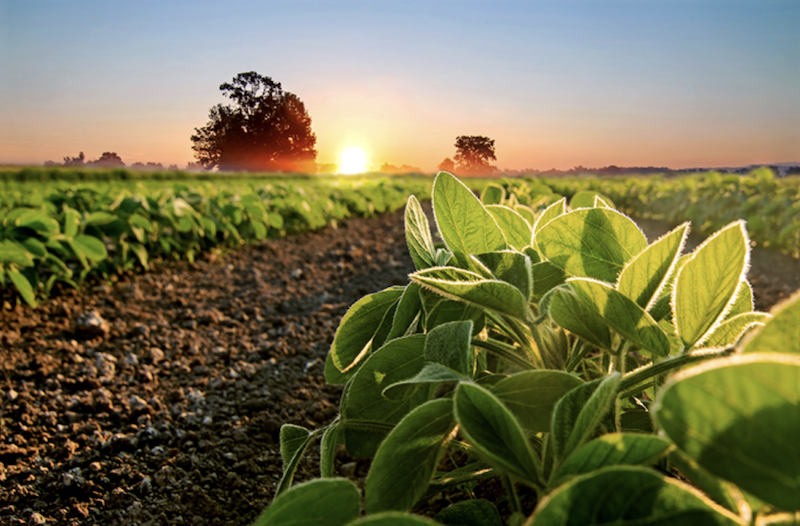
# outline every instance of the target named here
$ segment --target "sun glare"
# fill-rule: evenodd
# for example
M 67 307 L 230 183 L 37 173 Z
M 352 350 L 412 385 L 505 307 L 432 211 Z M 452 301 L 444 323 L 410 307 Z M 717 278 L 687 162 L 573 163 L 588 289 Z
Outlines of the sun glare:
M 339 172 L 343 174 L 358 174 L 366 172 L 367 170 L 366 156 L 363 151 L 358 148 L 351 147 L 347 149 L 342 153 L 339 166 Z

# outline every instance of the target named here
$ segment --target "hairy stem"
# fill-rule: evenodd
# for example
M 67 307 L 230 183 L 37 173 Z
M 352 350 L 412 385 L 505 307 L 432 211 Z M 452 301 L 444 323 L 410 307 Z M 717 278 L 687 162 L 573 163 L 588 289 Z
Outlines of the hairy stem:
M 732 349 L 712 349 L 695 351 L 689 354 L 681 355 L 666 359 L 660 362 L 643 366 L 636 369 L 623 378 L 620 384 L 619 392 L 627 392 L 652 378 L 686 366 L 690 364 L 696 363 L 725 356 L 731 353 Z

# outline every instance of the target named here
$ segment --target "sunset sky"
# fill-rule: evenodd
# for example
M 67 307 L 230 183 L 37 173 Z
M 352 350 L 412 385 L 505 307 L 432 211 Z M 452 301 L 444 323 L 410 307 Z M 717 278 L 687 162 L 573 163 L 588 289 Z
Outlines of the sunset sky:
M 189 135 L 206 123 L 209 107 L 224 100 L 217 87 L 241 72 L 253 70 L 273 78 L 304 101 L 318 139 L 318 163 L 335 162 L 350 147 L 362 148 L 374 169 L 383 163 L 410 164 L 432 172 L 445 157 L 452 157 L 457 135 L 486 135 L 496 140 L 497 164 L 502 169 L 625 166 L 713 167 L 800 161 L 800 1 L 755 0 L 501 1 L 438 0 L 366 1 L 117 1 L 0 0 L 0 163 L 40 163 L 84 151 L 91 160 L 105 151 L 116 151 L 126 163 L 151 161 L 182 166 L 193 159 Z

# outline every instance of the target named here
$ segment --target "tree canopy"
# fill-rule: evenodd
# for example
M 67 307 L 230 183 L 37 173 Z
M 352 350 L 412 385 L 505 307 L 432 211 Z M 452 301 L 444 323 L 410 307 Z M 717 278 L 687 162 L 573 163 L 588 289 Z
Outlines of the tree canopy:
M 302 101 L 294 94 L 283 90 L 280 83 L 252 71 L 238 74 L 230 83 L 223 83 L 219 88 L 232 104 L 217 104 L 209 110 L 209 121 L 205 126 L 195 129 L 195 134 L 191 136 L 196 159 L 206 169 L 261 171 L 279 170 L 286 171 L 314 171 L 316 155 L 316 137 L 311 128 L 311 119 Z
M 494 140 L 483 136 L 458 136 L 455 145 L 457 151 L 454 157 L 455 167 L 458 174 L 465 175 L 489 175 L 495 172 L 496 168 L 489 164 L 489 160 L 496 160 L 495 151 Z

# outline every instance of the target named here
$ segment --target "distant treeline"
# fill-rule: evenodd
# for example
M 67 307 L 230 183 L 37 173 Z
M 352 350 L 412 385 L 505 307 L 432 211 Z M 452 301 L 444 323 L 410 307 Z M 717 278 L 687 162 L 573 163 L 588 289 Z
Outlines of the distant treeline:
M 713 171 L 746 175 L 756 168 L 769 168 L 777 175 L 787 175 L 800 174 L 800 166 L 754 165 L 732 169 L 716 168 L 701 168 L 673 169 L 666 167 L 622 167 L 611 165 L 603 168 L 590 168 L 578 166 L 568 170 L 561 170 L 551 169 L 546 171 L 533 169 L 513 170 L 504 170 L 501 175 L 508 176 L 528 176 L 535 175 L 551 177 L 590 175 L 603 176 L 653 175 L 676 176 L 695 173 L 701 173 Z
M 182 180 L 202 181 L 226 179 L 251 178 L 283 178 L 288 177 L 295 178 L 314 177 L 313 175 L 299 174 L 274 173 L 266 172 L 262 173 L 220 172 L 169 170 L 150 170 L 146 171 L 126 168 L 63 167 L 59 166 L 39 167 L 22 167 L 8 166 L 0 168 L 0 182 L 55 182 L 60 181 L 75 182 L 113 181 L 122 180 L 134 181 L 143 180 L 167 180 L 171 181 Z

